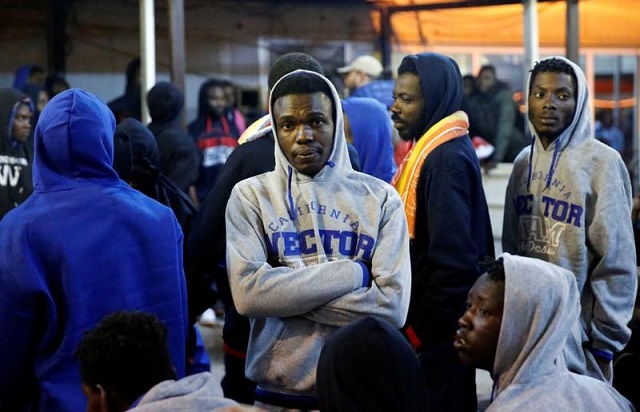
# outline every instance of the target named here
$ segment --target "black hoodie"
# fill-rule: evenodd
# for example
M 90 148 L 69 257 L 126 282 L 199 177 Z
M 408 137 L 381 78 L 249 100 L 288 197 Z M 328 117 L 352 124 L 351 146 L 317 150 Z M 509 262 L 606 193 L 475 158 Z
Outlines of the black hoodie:
M 152 121 L 148 126 L 155 137 L 158 145 L 159 155 L 159 165 L 161 173 L 183 191 L 187 192 L 188 187 L 195 184 L 198 176 L 199 162 L 199 154 L 193 141 L 183 129 L 181 112 L 184 104 L 183 95 L 177 87 L 167 82 L 159 82 L 148 92 L 147 99 L 150 114 Z
M 20 142 L 12 138 L 13 123 L 16 111 L 21 104 L 28 104 L 33 109 L 32 101 L 23 93 L 11 88 L 1 88 L 0 93 L 0 219 L 9 211 L 24 201 L 33 192 L 32 176 L 31 172 L 33 157 L 33 146 L 28 142 Z

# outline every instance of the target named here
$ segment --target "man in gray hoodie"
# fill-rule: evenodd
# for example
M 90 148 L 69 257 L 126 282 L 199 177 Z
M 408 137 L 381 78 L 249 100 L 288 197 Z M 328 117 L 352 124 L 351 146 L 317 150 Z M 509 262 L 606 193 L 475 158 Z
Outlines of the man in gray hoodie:
M 486 411 L 588 411 L 633 411 L 631 404 L 611 386 L 594 378 L 570 372 L 564 362 L 563 346 L 579 317 L 580 309 L 580 297 L 574 275 L 567 270 L 539 259 L 516 256 L 506 253 L 488 267 L 488 272 L 479 278 L 469 292 L 466 311 L 460 319 L 454 345 L 462 362 L 489 371 L 494 381 L 493 391 L 490 404 Z
M 528 115 L 530 129 L 533 133 L 532 144 L 521 152 L 516 159 L 506 192 L 502 245 L 505 252 L 542 259 L 570 270 L 576 277 L 582 307 L 580 321 L 574 326 L 572 338 L 567 341 L 565 356 L 570 370 L 611 382 L 613 354 L 623 349 L 630 337 L 629 321 L 633 311 L 637 281 L 631 213 L 632 198 L 629 174 L 619 154 L 594 138 L 586 78 L 580 67 L 562 57 L 549 57 L 535 64 L 529 77 Z
M 322 346 L 338 328 L 363 317 L 374 316 L 388 321 L 398 329 L 405 322 L 410 296 L 410 266 L 407 224 L 401 199 L 392 186 L 376 178 L 353 170 L 348 155 L 339 96 L 330 81 L 316 72 L 298 70 L 284 76 L 275 84 L 270 97 L 270 112 L 275 140 L 275 170 L 241 181 L 235 185 L 226 209 L 227 266 L 231 291 L 238 312 L 251 318 L 251 334 L 247 350 L 246 373 L 248 378 L 257 383 L 256 405 L 272 410 L 291 409 L 318 409 L 315 393 L 316 367 Z
M 93 329 L 86 331 L 75 353 L 80 365 L 82 381 L 82 389 L 88 400 L 87 407 L 88 412 L 122 412 L 126 410 L 141 412 L 179 411 L 208 412 L 221 408 L 238 405 L 235 401 L 224 398 L 219 382 L 210 372 L 204 372 L 176 380 L 176 372 L 171 360 L 167 343 L 168 328 L 154 314 L 132 311 L 119 311 L 106 316 Z

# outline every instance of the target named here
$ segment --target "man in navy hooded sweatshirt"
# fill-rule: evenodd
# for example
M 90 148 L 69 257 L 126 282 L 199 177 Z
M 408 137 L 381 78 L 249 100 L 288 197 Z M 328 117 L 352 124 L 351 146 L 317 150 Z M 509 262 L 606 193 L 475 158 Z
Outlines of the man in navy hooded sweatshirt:
M 468 292 L 482 272 L 479 262 L 488 255 L 493 257 L 494 251 L 491 227 L 478 160 L 468 134 L 468 116 L 460 109 L 463 93 L 463 83 L 458 64 L 448 57 L 433 52 L 406 56 L 400 64 L 394 91 L 394 103 L 390 108 L 394 125 L 403 140 L 411 142 L 412 147 L 392 181 L 403 200 L 409 228 L 412 277 L 411 301 L 407 322 L 403 328 L 406 335 L 418 352 L 427 386 L 429 411 L 476 411 L 475 370 L 460 363 L 453 345 L 452 337 L 457 328 L 457 320 L 464 311 Z
M 94 327 L 106 315 L 118 310 L 140 310 L 156 314 L 168 327 L 171 358 L 179 377 L 184 376 L 187 317 L 185 282 L 182 266 L 182 232 L 171 210 L 128 186 L 112 168 L 115 121 L 110 109 L 96 97 L 78 89 L 69 89 L 52 99 L 40 116 L 35 134 L 34 193 L 21 205 L 7 214 L 0 224 L 0 318 L 0 410 L 82 411 L 86 409 L 86 401 L 81 389 L 79 367 L 73 353 L 85 331 Z

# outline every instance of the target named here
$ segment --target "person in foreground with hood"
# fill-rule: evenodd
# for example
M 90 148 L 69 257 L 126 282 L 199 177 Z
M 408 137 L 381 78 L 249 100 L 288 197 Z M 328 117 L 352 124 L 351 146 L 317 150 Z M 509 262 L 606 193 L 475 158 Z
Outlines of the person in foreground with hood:
M 284 76 L 275 84 L 270 97 L 270 110 L 275 140 L 275 170 L 241 181 L 234 187 L 226 209 L 227 265 L 233 300 L 239 313 L 251 318 L 251 334 L 247 354 L 246 376 L 257 383 L 256 405 L 270 410 L 295 409 L 318 409 L 315 389 L 317 361 L 323 344 L 338 328 L 363 317 L 374 316 L 387 320 L 399 329 L 406 319 L 410 289 L 410 266 L 406 223 L 400 198 L 390 185 L 376 178 L 353 170 L 348 158 L 340 100 L 335 89 L 328 79 L 314 72 L 299 70 Z
M 182 124 L 182 111 L 184 104 L 184 98 L 182 92 L 175 86 L 168 82 L 159 82 L 147 93 L 147 101 L 150 115 L 152 120 L 148 127 L 155 137 L 158 147 L 160 172 L 183 192 L 188 193 L 190 189 L 197 181 L 200 163 L 199 152 L 193 140 L 186 132 Z
M 86 400 L 81 392 L 78 365 L 72 354 L 80 340 L 83 331 L 96 325 L 104 316 L 117 310 L 139 309 L 155 314 L 168 326 L 170 354 L 179 378 L 184 376 L 187 323 L 186 289 L 182 264 L 182 232 L 171 210 L 134 189 L 120 179 L 112 166 L 115 119 L 107 106 L 95 96 L 78 89 L 69 89 L 54 97 L 41 114 L 35 133 L 34 192 L 21 206 L 9 212 L 0 223 L 0 277 L 2 284 L 0 294 L 0 410 L 80 411 L 86 410 Z
M 33 147 L 29 140 L 31 133 L 31 123 L 34 111 L 32 102 L 29 97 L 17 90 L 10 88 L 0 88 L 0 220 L 8 212 L 26 200 L 33 192 L 32 174 Z
M 242 180 L 274 170 L 275 166 L 274 146 L 275 142 L 271 126 L 270 114 L 252 124 L 240 138 L 240 146 L 232 152 L 222 168 L 215 186 L 200 208 L 197 219 L 190 234 L 187 238 L 186 255 L 188 270 L 194 270 L 200 273 L 210 273 L 214 276 L 217 291 L 224 304 L 223 346 L 225 369 L 225 375 L 221 383 L 226 396 L 243 403 L 254 403 L 255 384 L 245 377 L 246 351 L 249 339 L 250 327 L 248 318 L 239 314 L 236 309 L 229 288 L 228 276 L 225 261 L 226 252 L 225 211 L 233 187 Z M 268 86 L 270 91 L 281 77 L 296 70 L 302 69 L 324 74 L 321 64 L 313 57 L 305 53 L 297 52 L 290 52 L 279 57 L 270 68 L 268 79 Z M 356 169 L 356 158 L 350 154 L 352 168 Z
M 494 384 L 490 405 L 485 411 L 577 411 L 633 411 L 631 404 L 610 385 L 597 379 L 571 372 L 567 368 L 563 354 L 563 347 L 579 317 L 580 309 L 580 294 L 573 274 L 567 270 L 542 260 L 503 253 L 498 260 L 489 265 L 488 271 L 479 278 L 469 293 L 466 312 L 459 320 L 459 325 L 454 344 L 462 362 L 490 371 Z
M 580 322 L 575 325 L 573 336 L 568 341 L 565 353 L 569 370 L 612 382 L 612 356 L 624 348 L 630 337 L 629 321 L 633 312 L 637 283 L 634 238 L 631 217 L 632 195 L 629 174 L 619 153 L 594 138 L 586 77 L 579 67 L 563 57 L 550 57 L 537 62 L 529 76 L 528 114 L 533 143 L 516 157 L 506 192 L 502 242 L 504 252 L 538 258 L 558 265 L 574 273 L 581 296 L 582 308 Z
M 412 347 L 397 328 L 383 320 L 371 317 L 356 321 L 340 329 L 328 339 L 322 349 L 318 363 L 317 378 L 317 391 L 321 412 L 387 412 L 391 411 L 426 412 L 426 389 L 419 362 Z
M 105 317 L 92 329 L 85 332 L 74 354 L 79 362 L 82 380 L 82 389 L 88 401 L 87 412 L 122 412 L 126 411 L 145 412 L 179 411 L 200 412 L 208 412 L 229 406 L 238 405 L 235 401 L 224 398 L 220 384 L 210 372 L 203 372 L 177 380 L 167 343 L 168 329 L 154 314 L 132 311 L 118 311 Z
M 403 201 L 411 240 L 412 286 L 411 304 L 404 332 L 418 353 L 428 390 L 429 411 L 476 411 L 477 404 L 474 369 L 460 363 L 450 340 L 457 327 L 457 320 L 464 311 L 464 304 L 468 291 L 483 271 L 479 263 L 484 256 L 494 256 L 493 237 L 478 159 L 469 136 L 467 115 L 460 110 L 463 96 L 463 84 L 458 65 L 449 57 L 434 53 L 423 53 L 404 57 L 399 67 L 394 92 L 395 101 L 391 108 L 392 120 L 402 139 L 411 142 L 412 147 L 392 181 Z

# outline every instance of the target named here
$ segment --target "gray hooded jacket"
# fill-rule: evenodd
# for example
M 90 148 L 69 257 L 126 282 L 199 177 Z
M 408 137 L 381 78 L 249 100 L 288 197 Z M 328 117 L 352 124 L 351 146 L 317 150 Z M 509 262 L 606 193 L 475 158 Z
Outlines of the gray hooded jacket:
M 264 390 L 297 395 L 314 395 L 316 368 L 321 348 L 328 337 L 340 327 L 366 316 L 375 316 L 386 320 L 399 328 L 405 321 L 409 305 L 411 274 L 407 225 L 401 200 L 394 188 L 381 180 L 352 170 L 347 151 L 340 100 L 335 89 L 326 78 L 316 73 L 307 72 L 325 81 L 331 90 L 335 110 L 333 146 L 327 164 L 313 177 L 299 173 L 288 161 L 279 144 L 275 145 L 275 170 L 239 182 L 233 189 L 226 211 L 227 249 L 227 265 L 232 295 L 239 313 L 251 318 L 251 334 L 248 348 L 246 374 Z M 372 285 L 363 287 L 365 273 L 358 260 L 371 268 Z M 274 87 L 274 92 L 283 80 L 297 71 L 282 78 Z M 277 143 L 277 127 L 272 129 Z
M 581 296 L 581 328 L 575 327 L 573 339 L 569 340 L 566 356 L 571 370 L 596 376 L 602 375 L 591 350 L 608 356 L 622 349 L 630 338 L 630 330 L 627 326 L 633 310 L 636 287 L 636 271 L 631 214 L 631 189 L 629 175 L 619 154 L 594 138 L 586 78 L 580 68 L 562 57 L 554 57 L 568 63 L 573 67 L 577 80 L 577 98 L 574 118 L 566 130 L 545 149 L 530 122 L 530 128 L 534 133 L 533 145 L 524 149 L 515 160 L 506 194 L 502 245 L 505 252 L 538 258 L 558 265 L 574 273 Z
M 486 412 L 531 411 L 633 411 L 631 404 L 611 386 L 597 379 L 573 373 L 568 370 L 563 357 L 563 346 L 580 313 L 579 294 L 573 273 L 542 260 L 511 255 L 506 253 L 501 256 L 504 260 L 505 282 L 503 315 L 493 370 L 494 388 L 493 399 Z
M 169 380 L 161 382 L 154 386 L 143 396 L 135 407 L 129 410 L 133 412 L 152 412 L 175 411 L 208 412 L 227 407 L 237 405 L 235 401 L 225 398 L 219 383 L 211 373 L 207 372 L 203 372 L 195 375 L 188 376 L 179 380 Z

